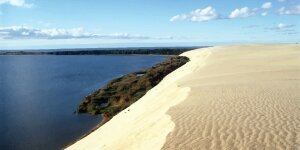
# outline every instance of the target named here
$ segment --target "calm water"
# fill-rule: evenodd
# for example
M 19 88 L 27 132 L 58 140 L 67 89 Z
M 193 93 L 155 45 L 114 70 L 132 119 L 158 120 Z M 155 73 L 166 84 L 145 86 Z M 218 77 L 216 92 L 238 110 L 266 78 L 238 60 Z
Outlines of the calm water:
M 27 150 L 42 149 L 60 149 L 76 139 L 88 131 L 100 122 L 101 118 L 96 116 L 73 114 L 77 107 L 83 97 L 99 87 L 103 85 L 113 78 L 131 72 L 146 68 L 166 58 L 162 56 L 70 56 L 0 56 L 0 149 L 6 150 L 17 149 Z

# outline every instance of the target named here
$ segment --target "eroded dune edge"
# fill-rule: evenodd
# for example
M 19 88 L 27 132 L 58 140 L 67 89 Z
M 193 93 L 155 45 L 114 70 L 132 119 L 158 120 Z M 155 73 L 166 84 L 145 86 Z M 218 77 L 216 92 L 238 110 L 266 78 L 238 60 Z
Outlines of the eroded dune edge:
M 300 66 L 300 47 L 296 44 L 283 44 L 281 45 L 254 45 L 213 47 L 186 52 L 182 55 L 189 57 L 191 61 L 170 74 L 138 101 L 117 115 L 107 123 L 86 137 L 66 149 L 115 149 L 214 149 L 295 149 L 300 147 Z

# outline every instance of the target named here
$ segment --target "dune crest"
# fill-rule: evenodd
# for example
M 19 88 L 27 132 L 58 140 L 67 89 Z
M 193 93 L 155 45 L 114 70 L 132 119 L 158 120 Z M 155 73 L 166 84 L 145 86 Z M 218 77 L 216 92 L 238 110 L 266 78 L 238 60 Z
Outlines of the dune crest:
M 109 150 L 113 150 L 134 149 L 138 150 L 145 149 L 161 149 L 165 142 L 167 135 L 174 129 L 175 125 L 171 120 L 171 117 L 166 113 L 170 107 L 177 105 L 187 97 L 190 90 L 190 88 L 181 86 L 179 81 L 199 67 L 204 64 L 205 60 L 209 55 L 209 51 L 197 52 L 199 66 L 194 66 L 189 62 L 168 75 L 156 86 L 149 91 L 139 100 L 126 109 L 119 113 L 108 122 L 84 138 L 71 145 L 66 149 L 79 150 L 87 149 L 90 150 L 94 149 Z

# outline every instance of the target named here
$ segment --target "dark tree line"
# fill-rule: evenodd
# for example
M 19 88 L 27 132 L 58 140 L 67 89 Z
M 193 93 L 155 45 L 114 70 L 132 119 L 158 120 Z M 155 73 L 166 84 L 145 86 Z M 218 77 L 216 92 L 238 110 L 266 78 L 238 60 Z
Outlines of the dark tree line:
M 0 54 L 5 55 L 178 55 L 184 52 L 194 49 L 198 48 L 196 47 L 185 47 L 179 48 L 173 47 L 175 48 L 153 48 L 133 49 L 114 49 L 102 50 L 104 49 L 98 50 L 94 49 L 92 50 L 86 49 L 88 50 L 81 49 L 83 50 L 69 50 L 51 51 L 43 52 L 39 51 L 35 52 L 31 51 L 13 51 L 1 53 Z

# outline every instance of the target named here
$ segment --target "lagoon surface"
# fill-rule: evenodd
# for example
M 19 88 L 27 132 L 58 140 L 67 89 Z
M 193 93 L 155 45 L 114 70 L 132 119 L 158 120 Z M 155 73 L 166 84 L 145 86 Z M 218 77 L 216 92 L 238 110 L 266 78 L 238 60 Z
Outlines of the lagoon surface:
M 105 85 L 109 80 L 127 73 L 147 68 L 165 59 L 165 56 L 117 56 L 0 56 L 0 149 L 11 150 L 28 149 L 33 150 L 60 149 L 74 141 L 97 125 L 101 120 L 100 116 L 82 115 L 73 114 L 83 97 L 100 87 Z

